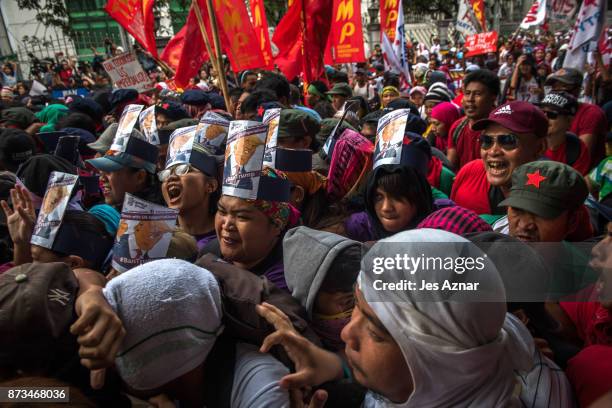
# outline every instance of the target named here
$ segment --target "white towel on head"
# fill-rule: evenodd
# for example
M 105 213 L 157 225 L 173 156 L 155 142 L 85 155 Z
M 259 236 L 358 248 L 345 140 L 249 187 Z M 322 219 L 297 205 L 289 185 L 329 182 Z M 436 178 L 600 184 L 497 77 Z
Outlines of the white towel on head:
M 219 286 L 213 275 L 207 270 L 184 261 L 173 259 L 165 259 L 147 263 L 131 270 L 110 281 L 103 291 L 105 297 L 120 318 L 126 330 L 126 335 L 116 359 L 116 367 L 123 380 L 131 387 L 137 390 L 153 390 L 194 369 L 205 360 L 222 328 L 221 322 L 222 316 L 221 298 Z

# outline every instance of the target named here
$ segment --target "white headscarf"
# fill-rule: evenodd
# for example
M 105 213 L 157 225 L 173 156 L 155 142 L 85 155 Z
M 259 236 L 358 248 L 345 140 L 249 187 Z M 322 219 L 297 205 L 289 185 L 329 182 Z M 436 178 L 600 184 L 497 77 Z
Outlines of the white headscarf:
M 396 292 L 394 301 L 369 301 L 384 296 L 373 289 L 372 280 L 381 278 L 370 270 L 361 270 L 359 283 L 365 299 L 399 346 L 412 374 L 413 391 L 408 400 L 400 404 L 395 404 L 383 398 L 377 398 L 376 406 L 387 407 L 495 407 L 519 406 L 517 382 L 514 373 L 515 369 L 523 370 L 531 368 L 532 355 L 524 343 L 503 329 L 506 313 L 505 294 L 502 282 L 494 265 L 487 257 L 483 271 L 473 271 L 468 275 L 471 282 L 481 282 L 478 294 L 485 301 L 467 302 L 468 295 L 457 293 L 447 302 L 414 300 L 418 295 L 413 291 Z M 399 250 L 409 256 L 432 255 L 432 243 L 456 243 L 450 251 L 451 245 L 445 245 L 441 257 L 478 256 L 479 250 L 464 238 L 442 230 L 419 229 L 402 232 L 380 241 L 372 247 L 366 256 L 365 266 L 369 257 L 395 257 Z M 446 278 L 451 282 L 461 281 L 458 274 L 452 271 L 416 272 L 429 281 L 443 282 Z M 405 278 L 409 278 L 409 272 L 401 271 Z
M 222 329 L 221 320 L 222 316 L 221 297 L 219 286 L 212 273 L 205 269 L 181 260 L 165 259 L 150 262 L 132 269 L 111 280 L 103 290 L 104 296 L 121 320 L 127 332 L 115 361 L 120 376 L 132 388 L 138 390 L 153 390 L 189 372 L 204 362 Z

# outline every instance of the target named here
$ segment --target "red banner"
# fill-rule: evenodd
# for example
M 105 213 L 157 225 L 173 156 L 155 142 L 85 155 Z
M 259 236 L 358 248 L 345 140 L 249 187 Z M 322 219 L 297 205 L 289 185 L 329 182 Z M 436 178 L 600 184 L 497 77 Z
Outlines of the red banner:
M 236 72 L 249 69 L 264 67 L 264 61 L 259 46 L 254 44 L 255 34 L 244 4 L 241 0 L 217 0 L 214 4 L 217 20 L 221 45 L 223 51 L 229 58 L 232 68 Z M 203 63 L 210 60 L 200 30 L 193 7 L 189 13 L 185 26 L 171 39 L 162 54 L 162 59 L 176 70 L 175 81 L 179 87 L 185 87 L 189 83 L 189 79 L 195 76 Z M 203 21 L 211 47 L 214 47 L 214 43 L 205 0 L 198 1 Z
M 324 70 L 323 57 L 331 25 L 332 12 L 332 0 L 294 0 L 276 28 L 272 41 L 278 49 L 278 53 L 273 60 L 279 67 L 285 76 L 291 80 L 302 72 L 307 83 L 320 78 Z
M 490 32 L 482 33 L 471 35 L 466 38 L 465 47 L 468 51 L 465 57 L 472 57 L 472 56 L 485 54 L 491 52 L 497 52 L 497 47 L 498 33 L 494 31 Z
M 249 17 L 245 4 L 243 0 L 214 0 L 213 5 L 217 17 L 223 51 L 228 55 L 233 71 L 237 72 L 249 69 L 260 68 L 265 66 L 264 60 L 255 31 Z M 199 3 L 203 13 L 207 16 L 205 1 L 200 0 Z
M 395 39 L 396 26 L 398 15 L 398 0 L 380 0 L 380 13 L 381 37 L 384 32 L 389 39 L 389 40 L 392 45 Z M 381 38 L 381 44 L 382 42 L 382 36 Z
M 266 17 L 264 4 L 263 0 L 251 0 L 251 15 L 253 27 L 258 40 L 264 61 L 264 65 L 266 69 L 273 69 L 273 65 L 271 47 L 267 19 Z
M 474 13 L 480 25 L 481 29 L 483 32 L 487 31 L 485 13 L 485 7 L 484 0 L 470 0 Z
M 334 0 L 331 31 L 330 32 L 324 58 L 326 64 L 365 62 L 363 35 L 361 17 L 361 2 L 358 0 Z
M 129 33 L 148 51 L 156 58 L 158 57 L 154 31 L 154 23 L 153 6 L 154 0 L 109 0 L 105 7 L 108 14 L 115 20 Z

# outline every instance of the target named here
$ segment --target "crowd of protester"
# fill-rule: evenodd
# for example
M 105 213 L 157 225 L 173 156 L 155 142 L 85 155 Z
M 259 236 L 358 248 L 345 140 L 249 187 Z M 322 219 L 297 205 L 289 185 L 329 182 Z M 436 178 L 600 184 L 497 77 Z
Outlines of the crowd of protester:
M 411 79 L 386 71 L 379 46 L 366 63 L 328 67 L 321 79 L 307 84 L 269 71 L 225 72 L 230 94 L 223 98 L 218 73 L 206 64 L 185 90 L 172 89 L 160 75 L 154 88 L 144 92 L 112 88 L 95 61 L 91 66 L 60 58 L 35 74 L 45 87 L 89 87 L 89 95 L 56 100 L 45 94 L 32 99 L 12 64 L 3 66 L 0 114 L 0 325 L 0 387 L 69 387 L 73 406 L 129 406 L 140 400 L 158 407 L 400 407 L 609 407 L 612 403 L 612 89 L 611 70 L 597 54 L 586 73 L 562 66 L 568 38 L 562 34 L 524 35 L 502 41 L 497 53 L 465 59 L 462 47 L 445 49 L 436 38 L 430 48 L 410 43 Z M 416 256 L 441 243 L 453 244 L 444 256 L 461 257 L 467 244 L 487 244 L 485 268 L 474 274 L 492 300 L 443 302 L 419 298 L 414 291 L 397 291 L 393 299 L 374 300 L 372 258 L 393 257 L 400 251 Z M 224 187 L 224 168 L 244 166 L 241 157 L 231 158 L 227 133 L 237 121 L 261 122 L 272 109 L 279 109 L 276 149 L 309 158 L 283 168 L 263 167 L 261 175 L 276 194 L 247 199 Z M 152 208 L 176 210 L 177 228 L 139 231 L 149 250 L 166 231 L 171 237 L 164 259 L 148 259 L 145 253 L 130 254 L 134 266 L 126 272 L 115 266 L 113 252 L 128 231 L 130 196 Z M 40 244 L 40 211 L 48 212 L 59 201 L 53 180 L 58 174 L 79 176 L 51 244 Z M 170 159 L 175 138 L 205 117 L 225 124 L 225 140 L 217 145 L 196 139 L 181 160 Z M 405 115 L 404 138 L 394 150 L 380 143 L 379 124 L 399 112 Z M 153 107 L 156 139 L 142 119 L 124 135 L 121 124 L 134 105 Z M 462 275 L 449 270 L 437 277 L 452 283 L 464 283 Z M 257 145 L 246 141 L 237 154 L 249 155 Z M 393 153 L 401 155 L 394 164 L 378 164 Z M 553 253 L 544 252 L 542 243 L 555 244 Z M 522 294 L 539 293 L 530 301 Z M 51 149 L 52 134 L 60 137 Z M 402 279 L 411 272 L 398 270 Z

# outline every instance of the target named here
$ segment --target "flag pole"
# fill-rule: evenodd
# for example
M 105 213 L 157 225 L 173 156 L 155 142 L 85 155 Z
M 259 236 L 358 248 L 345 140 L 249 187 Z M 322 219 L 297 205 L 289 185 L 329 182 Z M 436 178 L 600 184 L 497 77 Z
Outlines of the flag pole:
M 218 72 L 220 73 L 217 60 L 215 56 L 212 51 L 211 45 L 203 22 L 203 18 L 197 0 L 192 0 L 192 6 L 194 10 L 198 23 L 202 38 L 206 48 L 207 52 L 209 55 L 214 68 Z
M 219 36 L 218 27 L 216 17 L 214 11 L 212 0 L 207 0 L 208 13 L 210 21 L 217 61 L 219 69 L 218 72 L 220 84 L 222 89 L 223 95 L 225 102 L 227 111 L 232 111 L 231 99 L 230 99 L 225 70 L 225 66 L 222 59 L 222 51 L 220 43 Z

